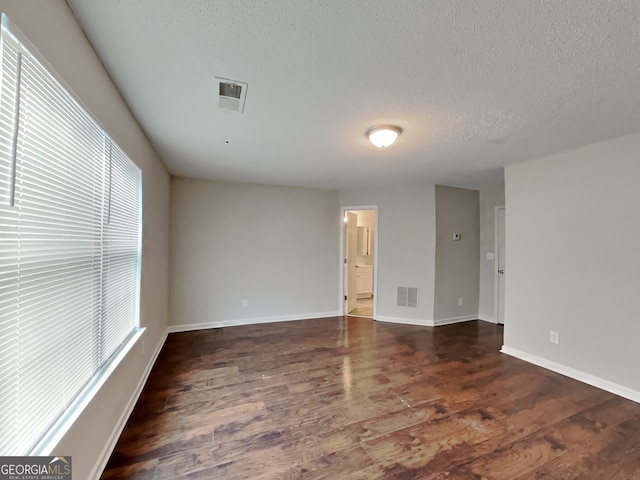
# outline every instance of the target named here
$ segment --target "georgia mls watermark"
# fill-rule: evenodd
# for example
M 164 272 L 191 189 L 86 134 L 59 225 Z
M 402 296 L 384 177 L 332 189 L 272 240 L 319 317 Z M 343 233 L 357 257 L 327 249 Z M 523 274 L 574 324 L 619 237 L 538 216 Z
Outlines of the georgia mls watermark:
M 0 480 L 72 480 L 72 460 L 70 456 L 34 456 L 32 457 L 26 456 L 24 457 L 0 457 Z

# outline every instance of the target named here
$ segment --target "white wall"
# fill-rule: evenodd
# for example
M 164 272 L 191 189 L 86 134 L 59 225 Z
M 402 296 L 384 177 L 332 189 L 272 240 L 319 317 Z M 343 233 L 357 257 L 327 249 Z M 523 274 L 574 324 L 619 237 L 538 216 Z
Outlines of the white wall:
M 377 318 L 383 320 L 408 322 L 426 325 L 433 321 L 434 266 L 435 244 L 435 187 L 431 183 L 420 186 L 349 190 L 340 191 L 340 207 L 378 205 L 377 241 L 376 246 L 378 254 L 377 283 Z M 419 288 L 418 309 L 396 307 L 396 290 L 398 286 Z
M 204 181 L 173 177 L 172 181 L 171 204 L 171 274 L 170 323 L 175 326 L 207 326 L 295 318 L 337 315 L 338 297 L 337 293 L 340 219 L 337 192 L 311 189 Z M 248 299 L 248 307 L 242 307 L 242 299 Z
M 509 273 L 506 277 L 505 346 L 556 366 L 565 366 L 636 392 L 636 399 L 640 399 L 640 378 L 638 374 L 640 327 L 639 315 L 640 271 L 640 133 L 575 149 L 564 153 L 509 167 L 505 169 L 506 209 L 506 259 Z M 558 331 L 560 340 L 559 346 L 549 343 L 549 330 Z
M 66 4 L 63 0 L 0 0 L 0 8 L 39 50 L 123 149 L 142 170 L 144 206 L 142 283 L 141 292 L 141 325 L 148 328 L 142 338 L 145 343 L 145 352 L 140 348 L 133 349 L 55 449 L 53 454 L 73 456 L 73 478 L 87 479 L 104 458 L 105 448 L 112 446 L 113 434 L 118 434 L 129 402 L 152 359 L 152 355 L 161 341 L 167 325 L 168 265 L 169 176 L 110 79 Z
M 479 215 L 479 191 L 436 185 L 435 189 L 436 209 L 435 287 L 434 292 L 434 319 L 436 324 L 473 319 L 477 318 L 478 309 L 480 232 Z M 454 241 L 452 236 L 456 233 L 460 234 L 460 240 Z M 458 305 L 461 298 L 463 305 Z
M 495 253 L 495 207 L 500 206 L 505 204 L 504 193 L 504 183 L 496 186 L 482 189 L 480 191 L 480 274 L 479 297 L 478 317 L 483 320 L 493 322 L 497 322 L 494 311 L 495 307 L 495 289 L 494 289 L 496 265 L 495 260 L 487 260 L 487 253 Z

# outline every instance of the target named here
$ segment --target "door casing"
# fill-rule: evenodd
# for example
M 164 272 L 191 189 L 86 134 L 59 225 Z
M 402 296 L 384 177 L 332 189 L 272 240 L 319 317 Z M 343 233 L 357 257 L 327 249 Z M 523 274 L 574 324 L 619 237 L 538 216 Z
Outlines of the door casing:
M 345 206 L 340 208 L 340 221 L 341 225 L 339 243 L 340 246 L 339 251 L 339 304 L 338 311 L 345 315 L 348 313 L 346 303 L 344 299 L 346 288 L 346 284 L 345 245 L 345 240 L 346 230 L 344 218 L 347 211 L 364 210 L 374 210 L 375 226 L 374 236 L 375 246 L 374 250 L 373 281 L 373 319 L 375 320 L 377 316 L 378 298 L 378 256 L 380 249 L 380 226 L 378 216 L 378 205 L 357 205 L 355 206 Z
M 494 274 L 494 315 L 496 323 L 504 324 L 504 309 L 505 303 L 504 292 L 504 288 L 501 288 L 506 280 L 506 269 L 503 275 L 498 273 L 498 269 L 505 269 L 505 262 L 504 262 L 506 250 L 505 243 L 500 241 L 500 235 L 503 234 L 503 239 L 506 238 L 504 230 L 505 224 L 504 220 L 506 215 L 505 206 L 495 206 L 494 213 L 494 249 L 495 253 Z M 502 222 L 499 220 L 502 214 Z

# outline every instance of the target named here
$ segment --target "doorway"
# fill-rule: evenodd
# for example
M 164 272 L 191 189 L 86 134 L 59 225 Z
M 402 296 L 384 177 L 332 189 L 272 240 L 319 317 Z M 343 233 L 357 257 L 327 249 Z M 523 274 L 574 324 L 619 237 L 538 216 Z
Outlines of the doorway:
M 495 206 L 495 213 L 495 277 L 494 287 L 495 293 L 494 311 L 497 323 L 504 324 L 505 320 L 505 265 L 505 206 Z
M 343 226 L 341 238 L 340 259 L 342 267 L 340 300 L 342 305 L 341 310 L 344 315 L 349 315 L 368 318 L 375 318 L 377 307 L 376 303 L 377 273 L 377 239 L 378 233 L 377 206 L 342 207 Z

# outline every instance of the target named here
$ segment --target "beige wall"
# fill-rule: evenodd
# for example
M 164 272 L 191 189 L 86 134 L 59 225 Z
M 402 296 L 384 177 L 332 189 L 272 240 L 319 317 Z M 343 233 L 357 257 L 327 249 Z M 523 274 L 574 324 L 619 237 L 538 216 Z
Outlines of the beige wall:
M 171 224 L 171 278 L 170 319 L 173 326 L 201 326 L 224 325 L 293 318 L 313 317 L 337 314 L 339 302 L 338 284 L 340 219 L 337 192 L 311 189 L 204 181 L 173 177 L 172 181 Z M 248 307 L 242 307 L 242 299 L 248 299 Z
M 479 191 L 437 185 L 435 189 L 436 211 L 435 285 L 434 296 L 434 318 L 436 322 L 444 320 L 456 320 L 464 318 L 476 318 L 478 309 L 479 275 Z M 453 233 L 460 233 L 460 241 L 453 241 Z M 459 298 L 463 298 L 463 306 L 458 305 Z
M 169 176 L 90 46 L 64 1 L 60 0 L 0 0 L 0 8 L 37 48 L 123 149 L 142 170 L 143 188 L 143 249 L 141 303 L 141 325 L 148 328 L 140 341 L 145 341 L 144 354 L 140 345 L 132 350 L 54 450 L 54 454 L 73 455 L 74 479 L 88 479 L 93 470 L 100 467 L 103 456 L 122 425 L 122 417 L 162 338 L 167 326 L 168 262 Z
M 357 264 L 374 265 L 376 236 L 375 214 L 374 210 L 358 210 L 354 212 L 358 215 L 357 224 L 360 227 L 370 226 L 371 243 L 370 254 L 368 255 L 357 255 Z
M 554 364 L 568 367 L 633 391 L 640 401 L 640 377 L 636 366 L 640 363 L 638 305 L 640 286 L 640 189 L 637 184 L 640 177 L 640 133 L 575 149 L 567 152 L 505 168 L 507 274 L 506 279 L 505 346 Z M 549 342 L 549 330 L 558 331 L 560 342 L 557 346 Z
M 378 206 L 378 223 L 376 231 L 376 246 L 378 258 L 377 273 L 377 319 L 392 321 L 400 321 L 426 325 L 433 321 L 434 262 L 435 240 L 435 201 L 434 184 L 426 184 L 415 186 L 368 189 L 345 190 L 340 192 L 340 207 Z M 396 290 L 398 286 L 407 287 L 415 287 L 419 288 L 418 309 L 396 307 Z
M 492 322 L 497 322 L 494 311 L 495 307 L 495 290 L 494 285 L 497 266 L 496 260 L 491 260 L 487 259 L 487 253 L 491 253 L 496 254 L 495 249 L 495 207 L 504 205 L 504 183 L 497 186 L 481 189 L 480 192 L 480 271 L 478 316 L 480 319 Z

